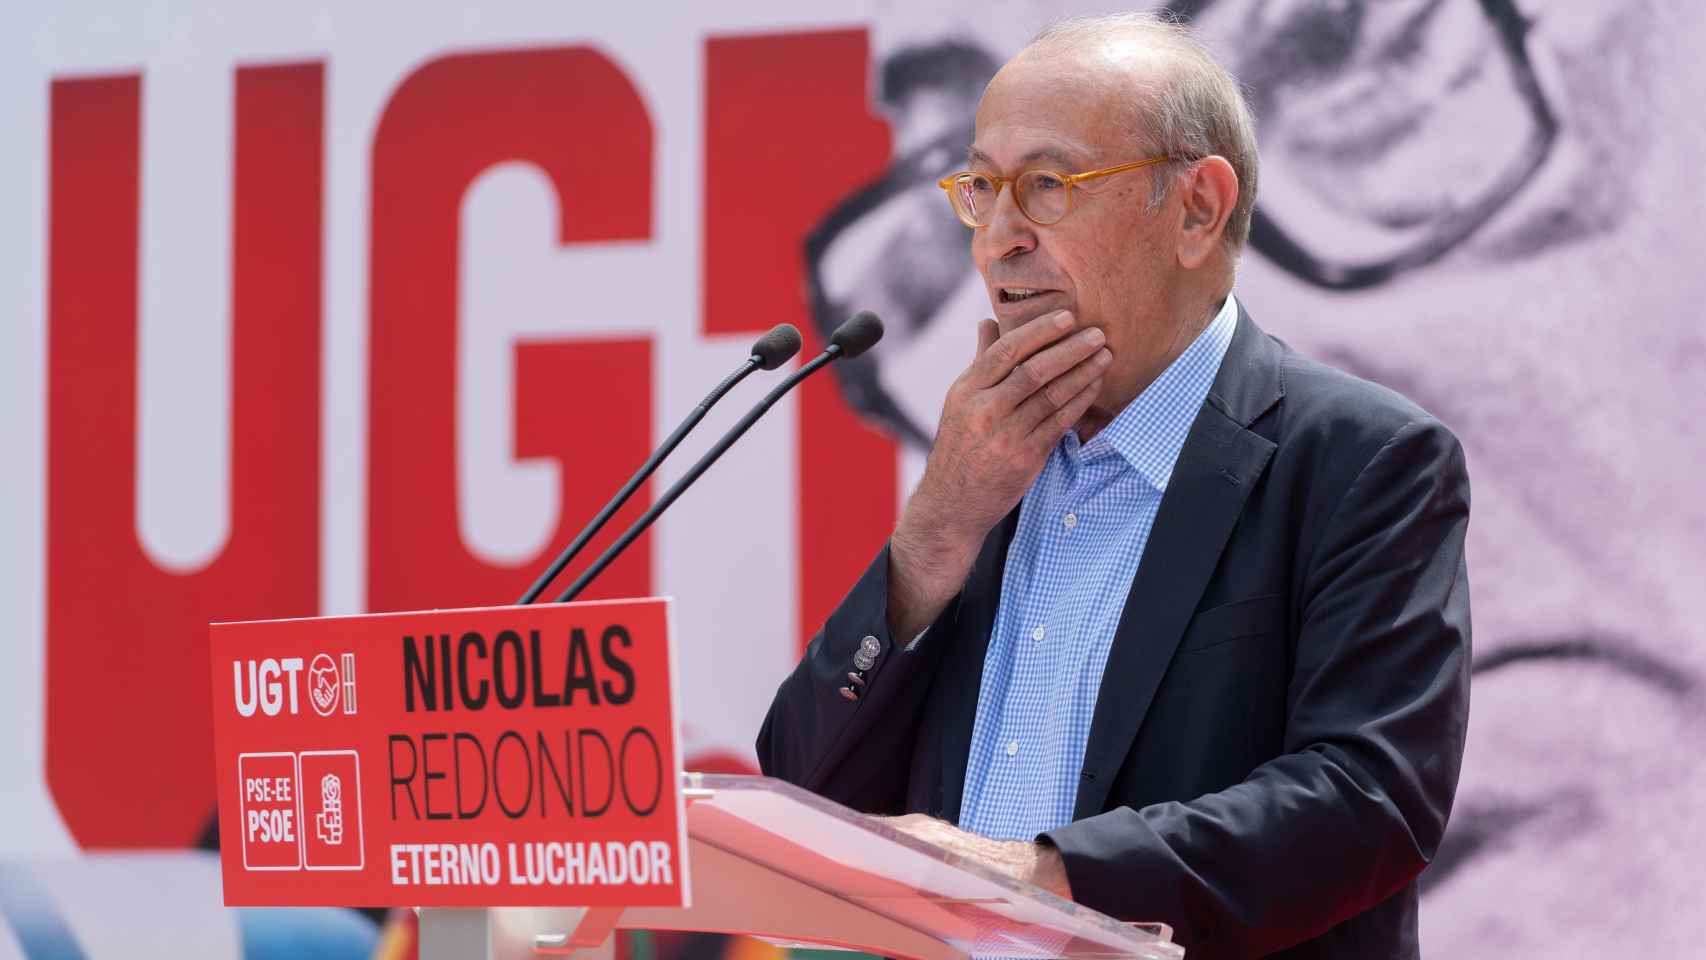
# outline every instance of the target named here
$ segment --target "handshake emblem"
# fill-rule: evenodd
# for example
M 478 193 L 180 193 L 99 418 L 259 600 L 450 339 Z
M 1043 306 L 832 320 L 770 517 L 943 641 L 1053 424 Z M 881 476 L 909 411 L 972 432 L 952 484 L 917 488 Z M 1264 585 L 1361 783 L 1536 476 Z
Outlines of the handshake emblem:
M 341 653 L 342 668 L 330 655 L 322 653 L 314 657 L 309 665 L 308 676 L 309 697 L 311 705 L 320 716 L 330 716 L 337 710 L 341 696 L 344 715 L 357 713 L 355 681 L 355 656 L 353 652 Z

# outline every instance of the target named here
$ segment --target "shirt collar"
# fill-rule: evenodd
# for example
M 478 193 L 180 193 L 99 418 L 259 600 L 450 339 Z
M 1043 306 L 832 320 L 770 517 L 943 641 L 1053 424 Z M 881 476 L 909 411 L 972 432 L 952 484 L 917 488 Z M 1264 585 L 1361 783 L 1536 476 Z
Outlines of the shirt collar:
M 1075 432 L 1069 432 L 1063 441 L 1069 459 L 1089 459 L 1111 450 L 1120 454 L 1145 481 L 1164 493 L 1177 459 L 1194 420 L 1215 379 L 1235 329 L 1239 307 L 1230 293 L 1218 313 L 1190 345 L 1135 399 L 1114 420 L 1087 443 L 1080 445 Z

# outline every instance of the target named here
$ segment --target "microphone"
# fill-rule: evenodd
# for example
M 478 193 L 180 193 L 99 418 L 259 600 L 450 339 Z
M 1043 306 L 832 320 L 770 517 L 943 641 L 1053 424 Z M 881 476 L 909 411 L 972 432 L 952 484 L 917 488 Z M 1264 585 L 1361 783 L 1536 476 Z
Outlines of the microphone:
M 748 359 L 713 389 L 690 413 L 617 493 L 577 535 L 518 600 L 519 605 L 531 604 L 600 530 L 720 399 L 744 378 L 755 370 L 774 370 L 798 353 L 803 342 L 799 329 L 784 322 L 773 327 L 753 344 Z
M 556 598 L 557 602 L 570 602 L 636 539 L 760 418 L 784 395 L 807 377 L 837 359 L 857 357 L 877 343 L 883 335 L 882 321 L 871 311 L 860 311 L 833 331 L 828 347 L 773 389 L 761 400 L 614 542 L 567 588 Z
M 802 336 L 798 329 L 791 324 L 783 323 L 775 326 L 754 343 L 749 362 L 756 362 L 759 369 L 770 371 L 779 367 L 798 353 L 802 346 Z M 709 400 L 708 404 L 702 404 L 707 408 L 716 400 Z

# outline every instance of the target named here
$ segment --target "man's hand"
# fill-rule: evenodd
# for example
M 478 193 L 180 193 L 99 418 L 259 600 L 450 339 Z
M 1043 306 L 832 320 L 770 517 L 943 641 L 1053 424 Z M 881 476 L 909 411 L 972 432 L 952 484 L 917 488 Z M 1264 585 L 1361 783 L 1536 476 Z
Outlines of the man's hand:
M 1044 315 L 1001 336 L 993 319 L 980 322 L 977 357 L 950 387 L 926 470 L 891 539 L 888 623 L 896 637 L 909 638 L 929 625 L 959 590 L 988 531 L 1018 503 L 1038 475 L 1053 447 L 1085 414 L 1101 388 L 1102 376 L 1112 358 L 1099 328 L 1073 332 L 1076 318 L 1064 310 Z
M 880 820 L 909 835 L 982 864 L 1021 881 L 1033 884 L 1066 899 L 1071 899 L 1071 891 L 1060 854 L 1055 848 L 1033 842 L 992 840 L 966 832 L 946 822 L 919 813 Z

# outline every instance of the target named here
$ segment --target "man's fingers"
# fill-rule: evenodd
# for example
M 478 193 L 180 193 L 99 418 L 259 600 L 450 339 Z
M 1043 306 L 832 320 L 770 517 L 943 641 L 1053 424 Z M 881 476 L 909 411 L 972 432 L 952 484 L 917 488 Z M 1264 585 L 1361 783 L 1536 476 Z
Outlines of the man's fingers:
M 1035 392 L 1018 407 L 1013 414 L 1013 422 L 1027 434 L 1045 424 L 1050 416 L 1076 399 L 1086 386 L 1102 377 L 1111 363 L 1112 355 L 1106 348 L 1101 348 Z
M 1100 391 L 1108 361 L 1112 357 L 1104 350 L 1082 363 L 1067 374 L 1050 384 L 1048 389 L 1036 392 L 1019 410 L 1015 419 L 1021 426 L 1030 425 L 1029 438 L 1046 447 L 1057 441 L 1082 418 Z
M 993 319 L 985 318 L 978 322 L 976 356 L 981 357 L 1000 336 L 999 326 Z
M 1035 353 L 1014 367 L 1003 381 L 992 388 L 1008 409 L 1017 408 L 1035 393 L 1049 387 L 1055 380 L 1096 354 L 1105 342 L 1105 335 L 1096 327 L 1077 332 Z M 1077 389 L 1055 394 L 1056 404 L 1064 403 Z
M 986 388 L 1002 381 L 1017 364 L 1025 360 L 1040 349 L 1064 336 L 1073 328 L 1075 321 L 1070 311 L 1061 310 L 1042 316 L 998 338 L 983 351 L 973 365 L 974 382 L 977 387 Z

